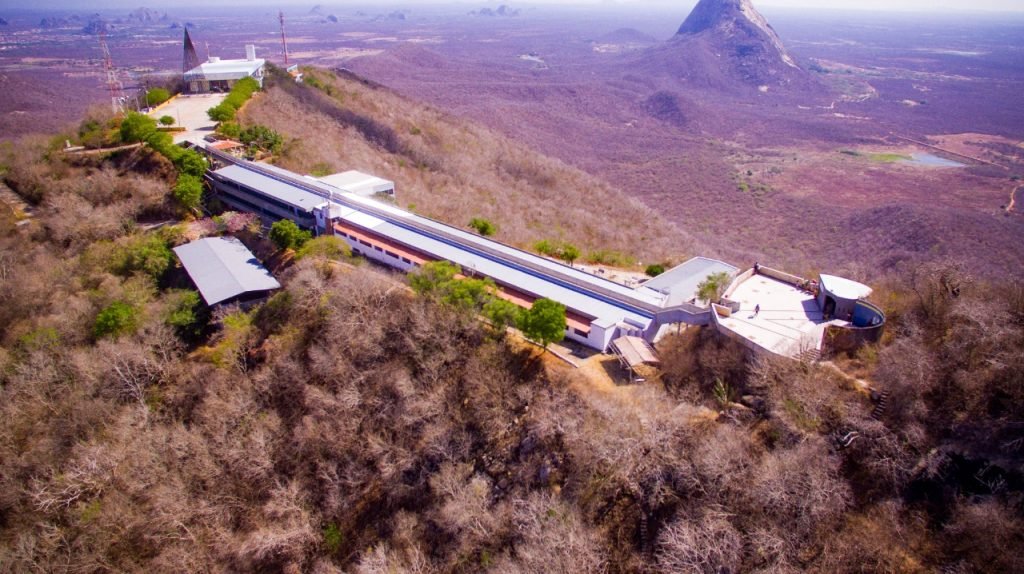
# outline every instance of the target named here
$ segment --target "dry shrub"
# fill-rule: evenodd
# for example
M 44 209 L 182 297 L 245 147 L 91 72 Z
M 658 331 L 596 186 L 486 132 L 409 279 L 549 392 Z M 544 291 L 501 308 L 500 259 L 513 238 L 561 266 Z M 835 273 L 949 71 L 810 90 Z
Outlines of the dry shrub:
M 553 495 L 537 493 L 513 502 L 512 521 L 517 540 L 512 553 L 495 563 L 492 571 L 529 574 L 540 574 L 555 572 L 599 573 L 607 571 L 607 560 L 596 532 L 584 523 L 576 510 Z
M 720 572 L 738 570 L 742 559 L 743 547 L 743 537 L 730 523 L 727 515 L 720 510 L 710 509 L 701 516 L 691 519 L 679 517 L 662 530 L 658 540 L 657 563 L 664 571 L 715 574 Z
M 1017 551 L 1024 543 L 1024 524 L 1018 512 L 997 499 L 991 498 L 978 501 L 963 500 L 958 503 L 943 533 L 943 537 L 948 545 L 948 560 L 952 563 L 962 562 L 969 570 L 999 573 L 1021 572 L 1024 567 L 1024 555 Z

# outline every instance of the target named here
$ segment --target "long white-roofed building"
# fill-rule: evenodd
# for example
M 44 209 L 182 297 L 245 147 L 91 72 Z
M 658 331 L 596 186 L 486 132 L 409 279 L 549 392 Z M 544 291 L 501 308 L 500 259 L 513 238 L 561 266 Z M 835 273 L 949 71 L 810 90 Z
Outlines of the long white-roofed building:
M 874 308 L 862 301 L 849 301 L 852 282 L 830 281 L 838 295 L 831 297 L 838 303 L 858 305 L 852 320 L 823 325 L 824 321 L 805 318 L 803 312 L 821 313 L 814 295 L 798 299 L 799 317 L 780 316 L 781 309 L 767 309 L 756 333 L 735 322 L 751 313 L 758 318 L 757 307 L 763 297 L 754 282 L 748 282 L 752 297 L 734 286 L 767 271 L 756 268 L 737 275 L 738 269 L 721 261 L 696 257 L 635 289 L 573 267 L 404 210 L 391 204 L 273 166 L 241 160 L 207 148 L 218 168 L 207 173 L 207 180 L 225 202 L 272 219 L 287 218 L 317 233 L 342 237 L 356 254 L 397 270 L 408 271 L 431 261 L 447 261 L 458 266 L 464 276 L 490 278 L 498 288 L 498 295 L 527 309 L 539 298 L 557 301 L 566 307 L 566 338 L 604 352 L 617 337 L 635 337 L 652 343 L 678 325 L 706 325 L 748 340 L 752 347 L 791 357 L 799 356 L 805 348 L 822 349 L 827 326 L 844 329 L 857 328 L 856 340 L 868 340 L 878 334 L 883 319 L 869 313 Z M 701 282 L 716 274 L 733 278 L 733 285 L 719 301 L 699 301 L 696 291 Z M 776 345 L 760 339 L 768 332 L 780 340 Z M 784 327 L 800 336 L 781 336 L 775 332 Z

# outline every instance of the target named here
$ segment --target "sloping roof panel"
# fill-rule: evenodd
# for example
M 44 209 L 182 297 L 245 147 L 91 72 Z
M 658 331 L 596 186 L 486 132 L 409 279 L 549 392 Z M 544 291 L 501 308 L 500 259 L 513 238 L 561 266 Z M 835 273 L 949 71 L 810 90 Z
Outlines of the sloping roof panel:
M 278 289 L 282 286 L 270 273 L 238 239 L 231 237 L 216 237 L 202 239 L 174 248 L 175 252 L 205 301 L 210 306 L 249 292 Z
M 731 277 L 739 268 L 720 261 L 703 257 L 695 257 L 645 282 L 641 287 L 663 293 L 668 296 L 665 305 L 672 306 L 687 302 L 696 296 L 698 285 L 712 274 L 722 272 L 727 273 Z
M 306 212 L 310 212 L 314 208 L 325 203 L 326 199 L 297 187 L 251 170 L 246 169 L 238 165 L 230 165 L 214 172 L 214 174 L 230 180 Z
M 873 292 L 871 288 L 858 282 L 837 276 L 822 274 L 820 276 L 821 286 L 827 291 L 840 298 L 850 300 L 855 300 L 868 297 Z

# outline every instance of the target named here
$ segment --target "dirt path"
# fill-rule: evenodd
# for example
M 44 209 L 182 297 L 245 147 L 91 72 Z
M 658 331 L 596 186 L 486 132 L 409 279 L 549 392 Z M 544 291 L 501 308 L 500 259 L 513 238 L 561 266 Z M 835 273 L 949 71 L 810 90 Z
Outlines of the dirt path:
M 65 153 L 72 155 L 89 156 L 109 153 L 141 147 L 143 143 L 135 143 L 109 148 L 85 149 L 77 149 L 65 150 Z
M 1009 203 L 1006 208 L 1006 212 L 1009 213 L 1013 212 L 1015 208 L 1016 194 L 1022 189 L 1024 189 L 1024 184 L 1013 189 L 1010 194 L 1010 199 Z

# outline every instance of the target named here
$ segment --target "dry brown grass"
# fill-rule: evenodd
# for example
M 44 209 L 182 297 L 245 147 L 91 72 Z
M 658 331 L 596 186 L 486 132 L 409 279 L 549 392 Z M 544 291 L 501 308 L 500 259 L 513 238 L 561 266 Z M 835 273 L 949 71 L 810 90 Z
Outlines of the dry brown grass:
M 472 217 L 483 217 L 498 224 L 496 239 L 525 248 L 542 239 L 563 239 L 577 244 L 585 252 L 601 249 L 619 251 L 642 261 L 679 260 L 699 252 L 692 238 L 643 205 L 594 178 L 559 161 L 542 156 L 486 128 L 411 101 L 385 88 L 377 88 L 320 70 L 308 71 L 332 96 L 308 86 L 293 88 L 273 87 L 253 101 L 244 111 L 243 122 L 265 124 L 287 136 L 288 143 L 277 164 L 297 172 L 361 170 L 396 181 L 399 205 L 459 227 L 466 227 Z M 396 139 L 382 145 L 372 142 L 358 129 L 333 119 L 322 111 L 326 106 L 341 109 L 380 122 L 392 131 Z M 304 104 L 295 93 L 303 91 Z M 398 153 L 388 152 L 386 147 L 397 148 Z

